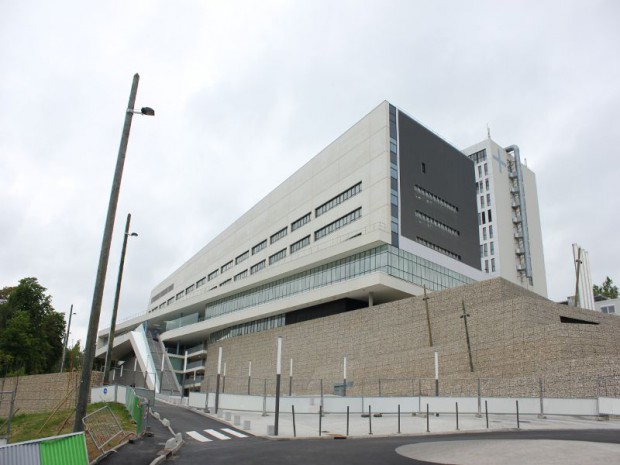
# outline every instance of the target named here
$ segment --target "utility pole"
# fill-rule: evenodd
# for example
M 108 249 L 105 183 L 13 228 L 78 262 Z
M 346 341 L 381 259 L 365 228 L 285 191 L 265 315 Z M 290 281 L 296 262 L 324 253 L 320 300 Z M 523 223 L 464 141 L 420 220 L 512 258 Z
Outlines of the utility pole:
M 424 284 L 424 297 L 423 299 L 425 303 L 428 330 L 429 342 L 429 346 L 433 347 L 433 343 L 431 325 L 430 316 L 428 302 L 429 298 L 426 291 L 426 287 Z
M 467 344 L 468 354 L 469 358 L 470 372 L 474 372 L 473 362 L 469 335 L 468 328 L 468 320 L 467 320 L 470 315 L 466 312 L 465 307 L 464 300 L 462 300 L 462 308 L 463 314 L 459 317 L 464 320 L 465 331 Z
M 63 350 L 61 362 L 60 371 L 58 372 L 62 373 L 64 368 L 64 364 L 66 352 L 67 345 L 70 332 L 71 323 L 72 315 L 74 314 L 73 309 L 73 304 L 71 304 L 69 315 L 68 325 L 63 346 Z
M 576 276 L 576 283 L 575 292 L 574 305 L 575 307 L 579 307 L 579 288 L 580 270 L 582 262 L 581 258 L 581 254 L 582 250 L 580 246 L 578 249 L 577 255 L 577 259 L 575 260 Z
M 110 330 L 108 340 L 108 346 L 104 366 L 103 382 L 108 381 L 109 372 L 111 364 L 115 328 L 119 303 L 120 297 L 121 286 L 123 274 L 125 257 L 127 245 L 127 240 L 129 236 L 137 236 L 137 233 L 129 233 L 131 218 L 131 214 L 128 212 L 122 246 L 121 258 L 119 268 L 114 302 L 110 326 Z
M 98 325 L 100 316 L 111 243 L 125 159 L 139 81 L 139 73 L 134 75 L 127 109 L 125 113 L 125 118 L 112 186 L 99 259 L 85 346 L 84 359 L 78 393 L 73 431 L 78 432 L 83 431 L 84 427 L 82 420 L 85 415 L 89 396 L 92 367 L 96 350 L 96 342 Z M 145 106 L 140 113 L 150 116 L 154 115 L 154 111 Z

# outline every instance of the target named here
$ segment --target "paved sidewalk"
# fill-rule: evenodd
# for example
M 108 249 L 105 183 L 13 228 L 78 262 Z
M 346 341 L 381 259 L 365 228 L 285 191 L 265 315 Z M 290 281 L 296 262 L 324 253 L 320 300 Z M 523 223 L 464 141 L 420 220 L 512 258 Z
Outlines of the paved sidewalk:
M 278 438 L 312 438 L 325 437 L 330 438 L 336 435 L 355 437 L 406 435 L 428 434 L 427 429 L 431 433 L 455 433 L 459 432 L 517 430 L 580 429 L 620 429 L 620 420 L 608 420 L 589 417 L 561 416 L 549 416 L 539 419 L 537 415 L 521 415 L 517 426 L 517 415 L 488 415 L 488 429 L 485 415 L 478 417 L 471 414 L 459 415 L 457 431 L 456 416 L 452 414 L 429 415 L 428 420 L 425 415 L 400 414 L 400 431 L 398 414 L 385 414 L 380 417 L 364 418 L 358 413 L 349 415 L 347 435 L 347 414 L 326 414 L 321 418 L 316 414 L 295 414 L 295 426 L 293 426 L 292 412 L 281 413 L 279 417 L 279 430 Z M 276 438 L 272 430 L 275 420 L 273 412 L 263 417 L 261 413 L 247 412 L 221 411 L 216 415 L 208 415 L 255 435 Z M 249 421 L 250 428 L 244 429 L 244 423 Z

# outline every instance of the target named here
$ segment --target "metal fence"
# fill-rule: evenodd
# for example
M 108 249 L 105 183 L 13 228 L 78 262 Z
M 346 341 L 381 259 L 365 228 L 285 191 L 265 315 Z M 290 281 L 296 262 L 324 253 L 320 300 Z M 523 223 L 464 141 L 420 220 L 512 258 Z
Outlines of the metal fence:
M 433 378 L 401 378 L 355 379 L 342 379 L 304 379 L 282 376 L 280 394 L 284 396 L 321 395 L 371 397 L 438 396 L 451 397 L 473 396 L 496 397 L 531 397 L 576 398 L 620 397 L 620 375 L 603 377 L 562 377 L 558 376 L 499 378 L 441 378 L 437 380 Z M 275 396 L 276 383 L 275 376 L 271 379 L 246 377 L 220 376 L 219 385 L 219 393 Z M 201 391 L 216 392 L 217 384 L 217 375 L 207 375 L 202 383 Z

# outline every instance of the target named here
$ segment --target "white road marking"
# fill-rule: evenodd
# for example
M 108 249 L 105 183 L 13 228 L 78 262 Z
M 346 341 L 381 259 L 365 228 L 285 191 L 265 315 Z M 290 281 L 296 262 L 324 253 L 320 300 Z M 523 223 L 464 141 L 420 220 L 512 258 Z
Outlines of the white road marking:
M 187 434 L 187 435 L 200 442 L 211 442 L 212 440 L 194 431 L 190 431 L 185 433 Z
M 227 428 L 222 428 L 222 431 L 233 435 L 240 438 L 244 438 L 248 436 L 237 431 Z
M 203 431 L 213 436 L 218 439 L 223 440 L 227 440 L 231 438 L 215 430 L 211 429 L 207 429 Z

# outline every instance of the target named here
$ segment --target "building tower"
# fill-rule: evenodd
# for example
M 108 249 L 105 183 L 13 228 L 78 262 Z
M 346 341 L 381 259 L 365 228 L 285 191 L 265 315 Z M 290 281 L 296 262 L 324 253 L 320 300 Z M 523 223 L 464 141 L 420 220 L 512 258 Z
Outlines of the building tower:
M 489 138 L 464 150 L 464 153 L 474 161 L 475 169 L 480 246 L 481 269 L 488 274 L 490 278 L 502 277 L 546 297 L 547 290 L 539 210 L 535 174 L 521 161 L 519 148 L 514 145 L 503 148 Z

